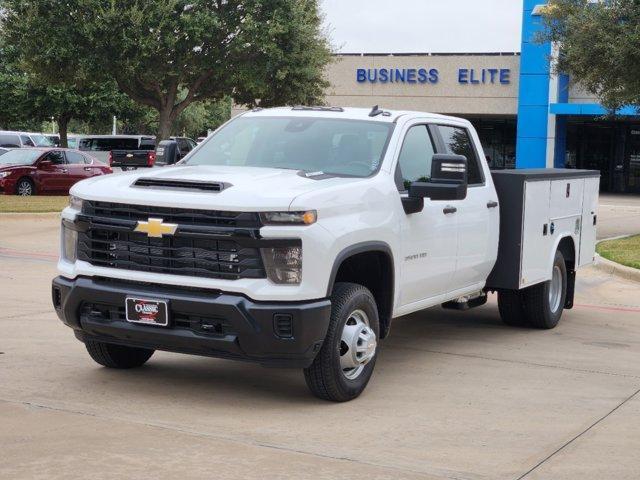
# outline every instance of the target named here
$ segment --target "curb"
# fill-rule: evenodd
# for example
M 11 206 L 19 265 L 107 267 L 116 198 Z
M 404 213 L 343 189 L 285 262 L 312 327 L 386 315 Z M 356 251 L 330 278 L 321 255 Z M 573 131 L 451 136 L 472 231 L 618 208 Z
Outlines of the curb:
M 637 282 L 640 282 L 640 269 L 637 269 L 620 264 L 607 259 L 601 256 L 597 253 L 595 253 L 593 266 L 597 269 L 605 273 L 618 276 L 625 279 Z M 614 237 L 598 240 L 596 244 L 606 241 L 629 237 L 634 235 L 624 235 L 622 236 Z

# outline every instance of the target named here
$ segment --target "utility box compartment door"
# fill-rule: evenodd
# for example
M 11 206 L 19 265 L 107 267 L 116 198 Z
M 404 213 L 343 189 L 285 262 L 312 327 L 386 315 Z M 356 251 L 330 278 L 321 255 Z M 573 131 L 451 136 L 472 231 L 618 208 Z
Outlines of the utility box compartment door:
M 599 187 L 599 178 L 586 178 L 584 186 L 584 195 L 582 211 L 581 228 L 581 234 L 579 258 L 579 266 L 586 265 L 592 263 L 595 252 L 596 236 L 596 229 L 598 209 Z
M 584 178 L 573 179 L 551 180 L 551 194 L 550 217 L 552 220 L 574 216 L 578 216 L 582 215 Z
M 519 283 L 522 288 L 547 280 L 549 275 L 548 262 L 552 239 L 549 229 L 550 197 L 551 181 L 526 181 L 524 188 L 524 213 L 522 237 L 522 245 L 520 276 Z

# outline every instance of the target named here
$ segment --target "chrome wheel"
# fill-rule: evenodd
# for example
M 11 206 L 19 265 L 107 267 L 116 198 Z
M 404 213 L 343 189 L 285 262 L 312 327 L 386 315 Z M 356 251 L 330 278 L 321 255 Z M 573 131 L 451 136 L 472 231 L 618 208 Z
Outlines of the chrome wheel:
M 343 328 L 339 350 L 340 356 L 340 364 L 343 375 L 350 380 L 356 379 L 362 372 L 364 368 L 375 356 L 377 344 L 375 332 L 369 327 L 369 319 L 366 313 L 359 309 L 352 312 L 349 316 Z
M 552 313 L 555 313 L 559 309 L 562 296 L 563 283 L 562 280 L 562 272 L 559 266 L 555 265 L 553 269 L 552 277 L 550 282 L 549 289 L 549 305 Z
M 18 195 L 23 196 L 29 196 L 33 195 L 33 187 L 31 183 L 29 181 L 23 180 L 18 184 L 17 191 Z

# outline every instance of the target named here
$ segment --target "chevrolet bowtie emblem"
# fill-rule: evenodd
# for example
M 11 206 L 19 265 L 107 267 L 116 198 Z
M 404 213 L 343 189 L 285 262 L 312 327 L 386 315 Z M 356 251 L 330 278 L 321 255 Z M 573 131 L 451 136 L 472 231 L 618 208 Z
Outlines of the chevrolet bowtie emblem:
M 149 218 L 148 221 L 138 221 L 137 225 L 134 230 L 136 232 L 146 233 L 150 237 L 161 237 L 165 235 L 174 235 L 179 225 L 168 223 L 163 223 L 163 219 L 159 218 Z

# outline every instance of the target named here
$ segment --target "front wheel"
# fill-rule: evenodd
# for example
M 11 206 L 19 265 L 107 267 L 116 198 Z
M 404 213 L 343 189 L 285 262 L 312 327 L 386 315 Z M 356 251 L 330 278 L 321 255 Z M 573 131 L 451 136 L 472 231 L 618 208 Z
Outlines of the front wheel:
M 154 350 L 125 346 L 95 341 L 86 341 L 85 346 L 89 354 L 95 362 L 108 368 L 125 369 L 140 367 L 153 355 Z
M 373 296 L 369 290 L 361 285 L 350 283 L 337 283 L 331 296 L 332 308 L 328 331 L 322 347 L 311 366 L 304 370 L 305 380 L 312 393 L 322 399 L 338 402 L 349 401 L 359 396 L 365 388 L 372 375 L 377 355 L 379 332 L 379 321 L 377 307 Z
M 21 178 L 18 182 L 16 186 L 16 194 L 20 196 L 30 196 L 35 195 L 35 188 L 33 183 L 30 179 L 26 178 Z

